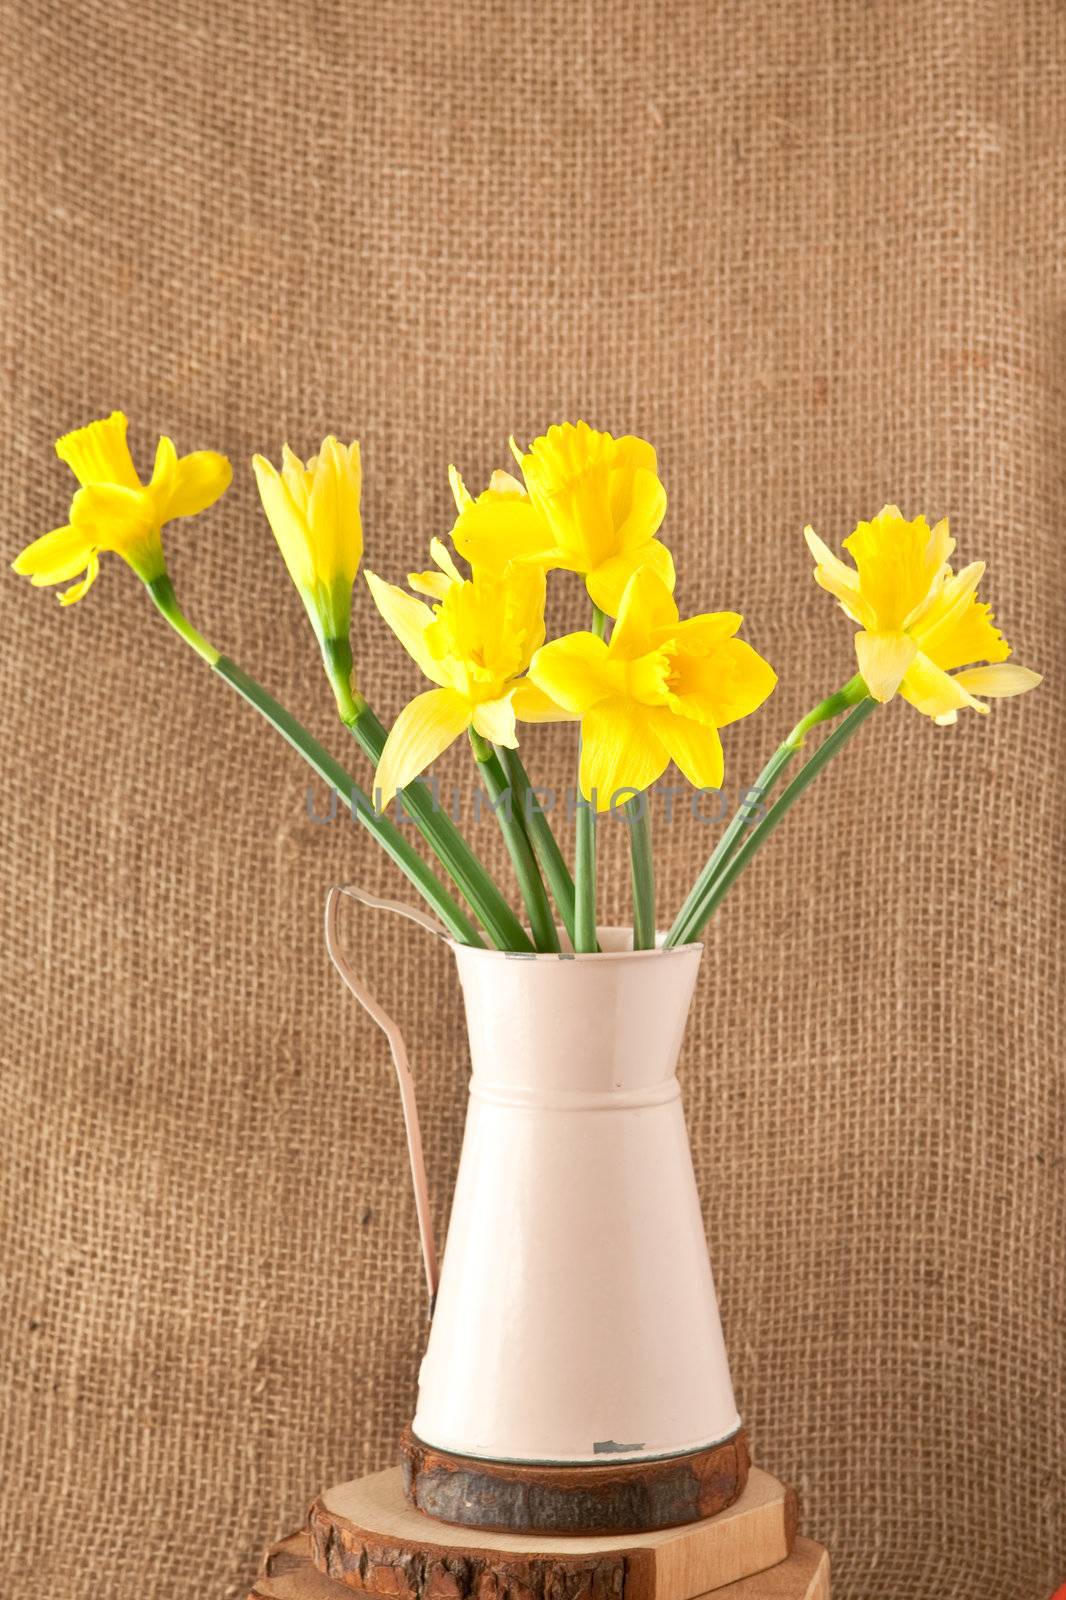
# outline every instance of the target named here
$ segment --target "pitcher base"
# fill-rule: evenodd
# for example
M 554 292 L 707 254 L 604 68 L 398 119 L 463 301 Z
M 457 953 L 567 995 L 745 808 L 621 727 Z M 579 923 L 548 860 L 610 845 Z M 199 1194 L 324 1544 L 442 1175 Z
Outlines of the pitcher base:
M 427 1515 L 450 1524 L 486 1530 L 586 1537 L 650 1532 L 703 1520 L 724 1510 L 738 1498 L 746 1485 L 750 1461 L 746 1432 L 742 1428 L 726 1440 L 704 1450 L 640 1461 L 579 1465 L 534 1465 L 494 1461 L 448 1453 L 422 1443 L 408 1426 L 400 1439 L 404 1486 L 409 1502 Z

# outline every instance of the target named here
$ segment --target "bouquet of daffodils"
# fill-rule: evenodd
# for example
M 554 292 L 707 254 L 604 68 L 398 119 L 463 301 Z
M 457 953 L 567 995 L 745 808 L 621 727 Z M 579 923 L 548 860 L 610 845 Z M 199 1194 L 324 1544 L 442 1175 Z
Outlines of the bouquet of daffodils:
M 738 634 L 743 618 L 730 610 L 682 618 L 674 601 L 675 563 L 659 536 L 667 505 L 651 444 L 567 423 L 553 425 L 524 450 L 509 442 L 521 476 L 498 470 L 476 497 L 450 467 L 456 514 L 448 543 L 432 539 L 429 570 L 408 575 L 406 589 L 365 573 L 376 608 L 432 686 L 411 700 L 387 732 L 355 679 L 350 636 L 352 597 L 363 553 L 360 446 L 328 437 L 306 464 L 284 446 L 280 470 L 260 455 L 252 461 L 265 515 L 311 622 L 340 717 L 372 770 L 371 794 L 265 688 L 206 640 L 185 616 L 168 573 L 161 535 L 165 523 L 203 512 L 225 492 L 233 475 L 227 458 L 209 450 L 179 456 L 170 438 L 160 438 L 149 482 L 139 477 L 127 445 L 125 416 L 118 412 L 60 437 L 55 450 L 78 480 L 67 523 L 31 542 L 13 564 L 37 586 L 74 582 L 59 598 L 64 606 L 82 599 L 97 576 L 101 551 L 122 556 L 173 630 L 275 728 L 351 809 L 459 942 L 517 952 L 596 952 L 596 826 L 603 812 L 620 811 L 629 825 L 635 949 L 652 948 L 658 940 L 649 792 L 672 762 L 695 789 L 718 789 L 724 777 L 721 729 L 759 710 L 776 686 L 775 670 Z M 878 707 L 899 696 L 938 725 L 953 725 L 960 709 L 988 712 L 982 698 L 1019 695 L 1041 681 L 1036 673 L 1007 661 L 1011 651 L 977 594 L 983 563 L 954 568 L 947 521 L 908 520 L 891 504 L 843 540 L 850 563 L 834 554 L 809 526 L 805 531 L 816 578 L 853 624 L 857 672 L 801 719 L 770 757 L 697 876 L 664 939 L 667 947 L 696 940 L 736 879 L 802 792 Z M 522 905 L 510 902 L 423 778 L 437 756 L 463 735 L 504 835 Z M 563 855 L 520 753 L 532 724 L 574 722 L 578 799 L 573 869 Z M 549 573 L 584 583 L 590 606 L 588 630 L 546 640 L 545 601 Z M 398 796 L 440 865 L 435 874 L 389 814 Z M 836 725 L 791 773 L 812 729 Z

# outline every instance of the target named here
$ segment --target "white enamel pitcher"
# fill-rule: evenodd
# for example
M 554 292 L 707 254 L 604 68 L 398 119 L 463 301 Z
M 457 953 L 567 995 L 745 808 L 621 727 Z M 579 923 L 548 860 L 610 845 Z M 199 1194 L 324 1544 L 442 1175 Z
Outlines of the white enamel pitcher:
M 571 1465 L 636 1462 L 706 1450 L 739 1430 L 676 1070 L 703 946 L 633 952 L 630 930 L 601 930 L 602 954 L 527 956 L 451 944 L 463 990 L 472 1064 L 469 1109 L 439 1283 L 414 1092 L 402 1036 L 343 959 L 337 945 L 337 913 L 344 892 L 370 906 L 400 912 L 447 938 L 427 914 L 349 889 L 333 889 L 326 905 L 327 946 L 346 983 L 388 1036 L 400 1082 L 432 1316 L 413 1427 L 417 1440 L 441 1451 L 498 1462 Z

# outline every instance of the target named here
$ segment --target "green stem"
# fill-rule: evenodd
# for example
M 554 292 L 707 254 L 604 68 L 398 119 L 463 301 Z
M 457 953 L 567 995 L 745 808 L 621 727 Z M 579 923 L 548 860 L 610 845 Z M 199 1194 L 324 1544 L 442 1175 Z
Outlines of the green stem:
M 864 699 L 868 693 L 864 680 L 857 675 L 840 689 L 821 701 L 798 723 L 771 757 L 746 795 L 697 879 L 676 916 L 665 942 L 667 948 L 692 941 L 691 927 L 702 903 L 710 893 L 742 838 L 748 831 L 787 766 L 803 746 L 806 734 L 819 724 L 839 715 Z
M 369 798 L 342 765 L 260 684 L 236 664 L 212 647 L 184 616 L 178 604 L 169 578 L 163 577 L 147 586 L 157 608 L 180 637 L 274 727 L 322 780 L 344 798 L 353 813 L 424 898 L 458 942 L 469 945 L 484 945 L 476 928 L 396 826 L 387 817 L 376 814 Z
M 169 576 L 165 574 L 148 583 L 146 587 L 156 607 L 174 630 L 209 666 L 214 667 L 220 658 L 220 652 L 206 640 L 188 620 L 181 609 Z
M 327 678 L 333 691 L 341 721 L 348 725 L 367 708 L 365 699 L 352 685 L 353 661 L 349 637 L 321 639 L 321 651 Z
M 540 807 L 517 749 L 496 746 L 496 754 L 520 809 L 520 813 L 542 873 L 547 882 L 572 945 L 575 937 L 575 893 L 574 882 L 546 814 Z
M 632 797 L 623 808 L 629 830 L 633 908 L 633 950 L 646 950 L 655 948 L 656 939 L 654 875 L 650 817 L 651 796 L 647 791 Z
M 438 804 L 429 785 L 420 778 L 400 792 L 403 805 L 484 926 L 493 944 L 500 950 L 532 952 L 533 944 L 497 884 L 474 853 L 446 810 Z M 380 760 L 387 736 L 385 728 L 364 700 L 354 719 L 345 724 L 369 760 L 376 766 Z
M 758 850 L 821 770 L 858 731 L 865 720 L 877 709 L 879 702 L 868 697 L 856 705 L 842 723 L 826 740 L 789 783 L 740 847 L 736 850 L 700 905 L 680 943 L 697 940 L 710 918 L 734 882 Z
M 579 797 L 577 804 L 575 846 L 575 932 L 573 942 L 576 954 L 594 953 L 598 947 L 596 908 L 596 814 L 589 803 Z
M 350 775 L 262 686 L 235 663 L 222 655 L 214 669 L 283 736 L 322 779 L 344 797 L 355 816 L 435 910 L 454 938 L 462 944 L 482 946 L 484 942 L 476 928 L 391 819 L 375 811 L 370 798 Z
M 529 918 L 534 948 L 541 953 L 560 951 L 560 945 L 546 891 L 526 832 L 514 811 L 514 792 L 510 789 L 491 745 L 471 727 L 470 741 L 483 783 L 499 822 Z
M 592 953 L 598 950 L 596 914 L 596 815 L 591 803 L 582 799 L 580 783 L 580 742 L 579 738 L 579 767 L 577 805 L 575 824 L 575 923 L 574 948 L 577 953 Z M 606 613 L 593 603 L 592 610 L 592 630 L 601 640 L 606 635 L 608 619 Z

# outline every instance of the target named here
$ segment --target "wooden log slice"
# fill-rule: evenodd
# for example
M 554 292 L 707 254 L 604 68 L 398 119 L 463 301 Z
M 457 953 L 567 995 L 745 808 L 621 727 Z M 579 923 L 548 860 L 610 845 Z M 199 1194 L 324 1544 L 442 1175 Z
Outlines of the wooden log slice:
M 778 1564 L 790 1554 L 796 1535 L 797 1510 L 795 1493 L 767 1473 L 752 1469 L 744 1494 L 726 1511 L 697 1523 L 639 1534 L 580 1537 L 476 1531 L 431 1519 L 406 1501 L 399 1468 L 327 1489 L 312 1505 L 307 1523 L 313 1561 L 320 1572 L 353 1590 L 394 1600 L 687 1600 Z
M 475 1529 L 582 1536 L 642 1533 L 704 1520 L 728 1508 L 744 1491 L 751 1461 L 744 1429 L 714 1447 L 682 1456 L 617 1463 L 542 1466 L 497 1462 L 451 1454 L 421 1443 L 408 1426 L 400 1438 L 405 1490 L 413 1506 L 439 1520 Z
M 713 1600 L 830 1600 L 828 1557 L 823 1547 L 807 1539 L 798 1538 L 790 1556 L 768 1569 L 713 1590 Z M 268 1554 L 263 1574 L 250 1592 L 249 1600 L 342 1600 L 352 1592 L 351 1587 L 326 1577 L 313 1565 L 307 1534 L 300 1534 L 282 1542 Z

